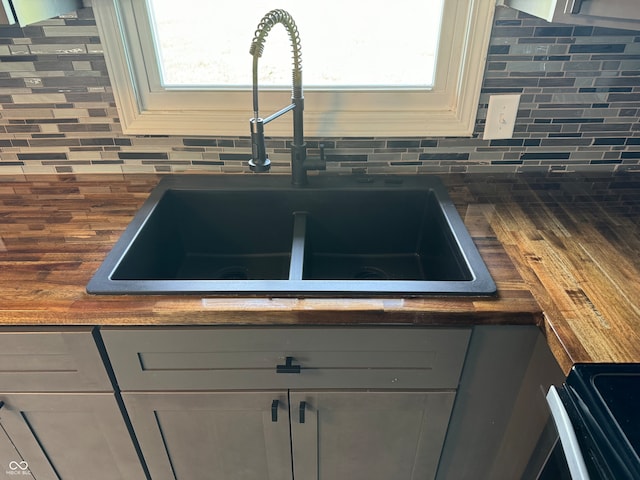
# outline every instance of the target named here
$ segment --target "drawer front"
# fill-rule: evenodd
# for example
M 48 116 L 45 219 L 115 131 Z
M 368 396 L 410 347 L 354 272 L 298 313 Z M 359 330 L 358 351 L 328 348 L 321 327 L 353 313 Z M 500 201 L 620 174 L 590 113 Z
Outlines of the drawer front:
M 23 392 L 106 391 L 113 389 L 92 333 L 92 327 L 67 329 L 5 327 L 0 329 L 0 392 Z
M 317 328 L 311 327 L 289 328 L 204 328 L 192 327 L 171 329 L 105 328 L 101 331 L 120 389 L 127 391 L 173 390 L 316 388 L 386 388 L 396 389 L 421 388 L 456 389 L 471 331 L 466 328 L 447 329 L 431 328 Z

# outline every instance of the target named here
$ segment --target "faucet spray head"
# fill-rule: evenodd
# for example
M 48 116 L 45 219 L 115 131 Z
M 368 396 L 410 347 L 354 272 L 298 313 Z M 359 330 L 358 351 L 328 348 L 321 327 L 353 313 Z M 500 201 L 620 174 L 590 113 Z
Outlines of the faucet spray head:
M 252 148 L 252 157 L 249 161 L 249 165 L 251 170 L 257 173 L 266 172 L 270 170 L 270 161 L 266 152 L 266 149 L 264 135 L 264 122 L 262 118 L 255 118 L 250 119 L 251 138 Z

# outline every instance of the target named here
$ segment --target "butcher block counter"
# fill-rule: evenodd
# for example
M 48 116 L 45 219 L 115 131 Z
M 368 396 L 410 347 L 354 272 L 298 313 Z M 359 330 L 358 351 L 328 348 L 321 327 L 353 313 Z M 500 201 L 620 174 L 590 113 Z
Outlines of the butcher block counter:
M 84 287 L 160 177 L 152 175 L 118 175 L 0 176 L 0 325 L 45 326 L 78 325 L 418 325 L 448 326 L 483 324 L 537 324 L 542 328 L 557 359 L 565 371 L 575 362 L 640 362 L 640 174 L 595 175 L 564 174 L 558 175 L 445 175 L 441 177 L 497 285 L 498 293 L 495 297 L 351 298 L 223 298 L 192 295 L 174 296 L 99 296 L 86 294 Z

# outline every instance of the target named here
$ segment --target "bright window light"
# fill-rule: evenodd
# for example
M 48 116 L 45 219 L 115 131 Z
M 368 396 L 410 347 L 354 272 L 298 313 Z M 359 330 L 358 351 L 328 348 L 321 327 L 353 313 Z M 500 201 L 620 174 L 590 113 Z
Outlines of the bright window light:
M 272 4 L 263 0 L 249 0 L 222 2 L 203 2 L 199 0 L 181 0 L 177 7 L 175 0 L 147 0 L 152 20 L 155 50 L 159 62 L 162 87 L 173 89 L 238 89 L 251 87 L 251 64 L 249 49 L 254 32 L 262 16 L 272 9 L 279 8 L 288 11 L 296 22 L 301 38 L 304 89 L 399 88 L 430 89 L 434 84 L 436 60 L 444 0 L 397 0 L 391 4 L 385 1 L 328 0 L 318 3 L 295 0 L 280 0 Z M 291 50 L 287 33 L 283 25 L 276 25 L 269 34 L 259 66 L 261 87 L 266 86 L 287 88 L 291 83 Z

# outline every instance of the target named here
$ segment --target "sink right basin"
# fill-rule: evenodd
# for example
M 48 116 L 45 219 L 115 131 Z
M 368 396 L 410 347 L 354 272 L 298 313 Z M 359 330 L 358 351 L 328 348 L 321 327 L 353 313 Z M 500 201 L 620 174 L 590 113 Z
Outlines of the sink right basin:
M 471 281 L 473 276 L 451 230 L 435 195 L 431 190 L 407 190 L 399 189 L 382 191 L 337 192 L 311 212 L 307 220 L 306 246 L 303 279 L 344 280 Z
M 457 295 L 492 295 L 497 288 L 441 182 L 436 177 L 350 177 L 314 177 L 307 188 L 293 188 L 285 175 L 170 176 L 162 179 L 86 287 L 90 294 L 189 294 L 282 296 Z

